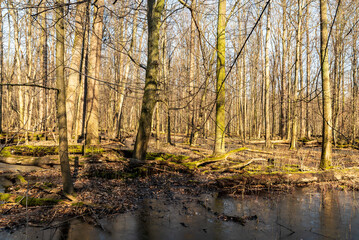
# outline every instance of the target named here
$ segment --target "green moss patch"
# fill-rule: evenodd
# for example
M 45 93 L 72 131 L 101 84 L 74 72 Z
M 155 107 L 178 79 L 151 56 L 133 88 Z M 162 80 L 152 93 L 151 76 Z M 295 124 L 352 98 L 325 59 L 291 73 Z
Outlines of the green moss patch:
M 6 193 L 0 193 L 0 201 L 5 201 L 3 202 L 9 201 L 9 200 L 11 196 L 10 194 Z
M 38 146 L 25 145 L 21 146 L 17 146 L 5 147 L 1 153 L 0 152 L 0 156 L 7 157 L 14 155 L 27 156 L 40 157 L 50 155 L 57 155 L 58 153 L 58 147 L 56 146 Z M 70 145 L 69 148 L 69 153 L 72 154 L 79 154 L 83 151 L 80 145 Z M 92 152 L 93 149 L 88 150 Z
M 27 206 L 43 206 L 54 205 L 58 204 L 61 200 L 57 199 L 41 198 L 31 198 L 31 197 L 27 199 Z M 21 201 L 20 202 L 20 204 L 24 206 L 26 205 L 26 198 L 21 197 L 23 196 L 19 196 L 14 200 L 17 202 Z

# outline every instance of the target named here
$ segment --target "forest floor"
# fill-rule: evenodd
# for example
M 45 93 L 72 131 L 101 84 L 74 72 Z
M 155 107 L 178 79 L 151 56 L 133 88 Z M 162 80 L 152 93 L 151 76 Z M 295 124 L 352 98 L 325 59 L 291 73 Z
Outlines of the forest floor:
M 6 163 L 0 169 L 0 229 L 11 229 L 25 224 L 50 228 L 74 218 L 80 218 L 96 225 L 99 218 L 107 217 L 136 209 L 141 200 L 151 198 L 163 198 L 173 201 L 181 201 L 177 196 L 198 196 L 205 193 L 212 193 L 237 197 L 246 194 L 258 194 L 264 192 L 272 192 L 276 194 L 292 191 L 296 187 L 312 186 L 317 187 L 328 186 L 346 191 L 359 189 L 359 150 L 351 148 L 333 148 L 333 168 L 326 171 L 318 171 L 321 151 L 320 144 L 316 140 L 299 143 L 298 150 L 290 151 L 288 143 L 274 140 L 272 149 L 265 149 L 262 141 L 254 141 L 244 144 L 235 138 L 227 139 L 227 153 L 219 156 L 211 156 L 212 139 L 203 140 L 194 148 L 185 143 L 185 136 L 173 136 L 174 145 L 162 143 L 156 148 L 155 142 L 151 141 L 146 161 L 141 162 L 132 159 L 133 139 L 129 138 L 121 143 L 110 141 L 102 141 L 101 145 L 87 149 L 82 156 L 80 145 L 70 146 L 70 160 L 76 194 L 74 198 L 62 194 L 60 169 L 58 163 L 56 142 L 52 141 L 37 141 L 29 142 L 25 145 L 9 146 L 3 149 L 0 154 L 0 162 Z M 26 168 L 13 168 L 14 164 L 30 166 Z M 227 220 L 238 220 L 228 216 L 222 217 Z

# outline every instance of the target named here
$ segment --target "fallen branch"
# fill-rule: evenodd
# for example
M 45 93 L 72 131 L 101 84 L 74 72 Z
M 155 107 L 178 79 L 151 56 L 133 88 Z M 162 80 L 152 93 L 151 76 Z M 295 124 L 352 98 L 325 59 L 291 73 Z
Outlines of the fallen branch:
M 232 216 L 224 214 L 225 213 L 221 214 L 212 210 L 210 207 L 206 206 L 206 205 L 203 201 L 199 200 L 198 199 L 198 204 L 205 208 L 206 210 L 212 214 L 217 217 L 217 219 L 224 221 L 229 221 L 238 223 L 244 226 L 246 222 L 246 220 L 255 220 L 257 219 L 257 215 L 249 216 L 237 217 L 239 216 Z
M 249 149 L 246 148 L 245 147 L 237 149 L 236 149 L 229 151 L 229 152 L 222 155 L 217 156 L 203 159 L 204 160 L 201 160 L 196 163 L 196 167 L 200 167 L 213 163 L 220 161 L 226 160 L 230 155 L 241 151 L 245 151 Z
M 254 162 L 259 161 L 268 161 L 267 159 L 261 158 L 255 158 L 251 159 L 243 163 L 238 164 L 234 165 L 231 166 L 220 171 L 221 172 L 225 172 L 229 170 L 230 169 L 237 169 L 241 170 L 245 168 L 247 166 Z
M 246 149 L 243 151 L 251 152 L 260 153 L 273 155 L 273 152 L 266 151 L 253 149 Z

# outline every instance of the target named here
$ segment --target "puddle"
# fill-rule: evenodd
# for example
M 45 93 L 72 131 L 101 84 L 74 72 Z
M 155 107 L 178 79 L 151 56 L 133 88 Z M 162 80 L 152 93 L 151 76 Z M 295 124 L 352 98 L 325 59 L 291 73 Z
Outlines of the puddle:
M 23 228 L 13 233 L 5 232 L 0 232 L 0 239 L 69 239 L 73 240 L 96 239 L 124 239 L 128 240 L 145 239 L 203 239 L 207 240 L 216 239 L 230 240 L 235 239 L 359 239 L 358 193 L 331 190 L 321 193 L 308 189 L 302 189 L 289 194 L 258 196 L 245 196 L 239 199 L 227 198 L 216 198 L 209 195 L 203 196 L 197 199 L 180 197 L 181 200 L 166 200 L 150 199 L 144 200 L 136 211 L 119 215 L 111 219 L 104 219 L 100 220 L 102 227 L 95 227 L 77 219 L 52 229 L 34 228 Z M 245 226 L 232 222 L 227 222 L 220 220 L 212 213 L 199 204 L 198 200 L 202 201 L 215 212 L 233 216 L 248 216 L 257 215 L 257 220 L 247 221 Z

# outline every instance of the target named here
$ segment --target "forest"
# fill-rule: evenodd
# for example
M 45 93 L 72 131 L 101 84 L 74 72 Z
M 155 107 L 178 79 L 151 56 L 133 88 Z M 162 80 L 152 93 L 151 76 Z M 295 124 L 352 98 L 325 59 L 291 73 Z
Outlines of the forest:
M 39 238 L 40 231 L 43 239 L 78 239 L 71 227 L 80 221 L 83 228 L 94 227 L 98 238 L 118 239 L 116 227 L 110 230 L 114 218 L 119 216 L 120 222 L 130 213 L 154 223 L 137 228 L 135 239 L 168 239 L 168 235 L 178 231 L 178 236 L 170 239 L 202 239 L 209 235 L 217 239 L 229 238 L 224 233 L 218 237 L 214 227 L 193 220 L 198 214 L 221 224 L 221 228 L 240 234 L 231 224 L 238 224 L 257 232 L 245 236 L 265 239 L 263 222 L 274 222 L 268 234 L 275 239 L 283 237 L 285 230 L 294 239 L 305 236 L 337 239 L 346 234 L 346 239 L 359 238 L 359 232 L 350 228 L 359 221 L 355 200 L 359 186 L 359 1 L 353 0 L 52 0 L 0 0 L 0 239 L 19 239 L 24 234 L 31 239 Z M 304 209 L 317 203 L 329 210 L 316 209 L 322 228 L 311 228 L 276 212 L 261 215 L 261 211 L 272 200 L 278 208 L 292 204 L 292 196 L 299 196 Z M 155 231 L 159 220 L 167 217 L 158 214 L 167 208 L 168 213 L 182 230 L 169 225 L 167 230 Z M 347 205 L 355 212 L 348 224 L 333 220 L 338 213 L 345 214 Z M 228 205 L 248 204 L 246 210 L 228 210 Z M 124 228 L 122 233 L 130 234 L 131 228 Z M 202 230 L 194 235 L 194 225 Z M 252 200 L 259 199 L 261 206 L 254 204 Z M 313 203 L 306 198 L 314 195 Z

